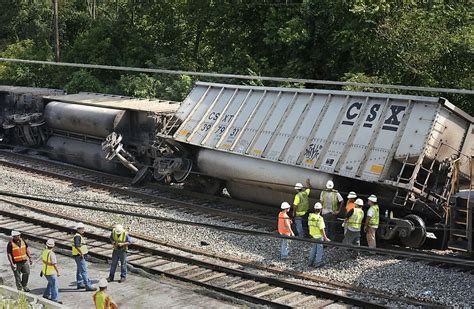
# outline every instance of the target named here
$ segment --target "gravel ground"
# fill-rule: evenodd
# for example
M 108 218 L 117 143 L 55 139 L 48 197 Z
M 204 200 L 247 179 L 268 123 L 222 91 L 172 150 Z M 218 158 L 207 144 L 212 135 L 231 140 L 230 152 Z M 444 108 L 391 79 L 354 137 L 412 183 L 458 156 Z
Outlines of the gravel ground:
M 307 257 L 311 245 L 292 241 L 290 245 L 290 259 L 284 262 L 279 261 L 279 241 L 273 238 L 223 233 L 213 229 L 171 223 L 148 219 L 125 216 L 55 205 L 42 205 L 49 210 L 63 214 L 81 217 L 85 220 L 107 224 L 123 223 L 130 230 L 185 247 L 203 249 L 214 254 L 246 259 L 286 269 L 306 272 L 340 282 L 391 293 L 394 295 L 417 298 L 424 301 L 437 302 L 444 305 L 469 307 L 474 305 L 474 279 L 473 275 L 428 266 L 421 263 L 404 261 L 382 256 L 363 256 L 353 259 L 344 250 L 336 248 L 328 248 L 325 253 L 325 265 L 318 269 L 307 268 Z M 237 224 L 222 223 L 218 220 L 184 213 L 171 209 L 138 207 L 129 199 L 122 199 L 112 194 L 91 191 L 68 183 L 42 179 L 37 176 L 4 167 L 0 171 L 0 190 L 33 195 L 47 195 L 73 202 L 79 202 L 89 205 L 131 211 L 139 211 L 143 213 L 177 219 L 241 228 L 246 228 Z M 129 206 L 113 204 L 131 203 Z

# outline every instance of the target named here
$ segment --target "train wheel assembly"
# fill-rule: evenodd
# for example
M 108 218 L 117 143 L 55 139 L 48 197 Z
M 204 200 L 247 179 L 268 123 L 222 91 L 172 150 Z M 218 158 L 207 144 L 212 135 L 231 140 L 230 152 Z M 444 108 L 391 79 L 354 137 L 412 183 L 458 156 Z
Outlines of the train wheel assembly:
M 182 182 L 187 178 L 191 171 L 193 165 L 191 160 L 187 159 L 182 159 L 182 162 L 179 168 L 180 169 L 175 170 L 171 175 L 174 182 L 178 183 Z
M 408 236 L 399 238 L 402 244 L 408 247 L 414 248 L 418 248 L 422 246 L 425 242 L 427 233 L 425 224 L 422 218 L 416 215 L 411 214 L 404 217 L 405 220 L 407 220 L 413 224 L 414 229 Z

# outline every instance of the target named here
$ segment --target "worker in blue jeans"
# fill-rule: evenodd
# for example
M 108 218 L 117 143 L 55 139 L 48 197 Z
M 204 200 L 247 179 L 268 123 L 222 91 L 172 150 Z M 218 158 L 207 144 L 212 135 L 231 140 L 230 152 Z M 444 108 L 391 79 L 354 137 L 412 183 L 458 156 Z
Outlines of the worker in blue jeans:
M 76 275 L 77 289 L 81 289 L 85 288 L 87 292 L 88 291 L 94 291 L 97 289 L 91 285 L 91 281 L 88 275 L 87 263 L 85 258 L 88 252 L 88 249 L 85 242 L 85 238 L 83 236 L 85 227 L 83 223 L 78 223 L 76 227 L 76 233 L 72 241 L 72 254 L 75 260 L 77 268 Z
M 109 276 L 106 281 L 110 282 L 113 281 L 116 269 L 119 261 L 121 265 L 121 273 L 119 283 L 126 281 L 127 271 L 127 255 L 128 245 L 130 245 L 132 241 L 128 233 L 126 232 L 121 224 L 117 224 L 111 233 L 110 239 L 114 248 L 112 255 L 112 261 Z
M 297 236 L 300 238 L 304 238 L 303 221 L 306 221 L 306 218 L 309 206 L 309 196 L 311 189 L 310 190 L 311 185 L 309 177 L 306 182 L 307 186 L 305 189 L 301 183 L 296 183 L 294 188 L 297 192 L 294 198 L 293 209 L 293 213 L 292 217 L 294 218 L 295 228 L 296 226 Z
M 46 288 L 43 293 L 43 298 L 51 300 L 60 304 L 63 304 L 59 299 L 58 278 L 60 275 L 59 270 L 57 266 L 57 261 L 55 253 L 53 251 L 55 244 L 54 240 L 48 239 L 46 243 L 46 248 L 42 252 L 41 257 L 43 265 L 40 276 L 45 276 L 48 283 Z
M 314 212 L 310 213 L 308 219 L 309 233 L 311 238 L 320 241 L 330 241 L 325 232 L 325 223 L 323 217 L 321 216 L 322 204 L 319 202 L 317 202 L 314 207 Z M 323 244 L 319 243 L 315 243 L 312 248 L 310 252 L 309 259 L 309 266 L 319 267 L 322 265 L 323 251 L 324 251 Z

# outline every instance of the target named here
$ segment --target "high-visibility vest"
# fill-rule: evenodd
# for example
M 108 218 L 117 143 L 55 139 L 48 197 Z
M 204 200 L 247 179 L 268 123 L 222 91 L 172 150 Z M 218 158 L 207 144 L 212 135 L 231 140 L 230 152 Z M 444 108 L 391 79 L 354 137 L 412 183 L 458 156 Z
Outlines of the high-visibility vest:
M 27 259 L 27 255 L 26 244 L 23 239 L 20 239 L 20 246 L 17 245 L 15 241 L 11 240 L 12 252 L 13 260 L 15 263 L 18 262 L 26 261 Z
M 303 216 L 307 213 L 309 206 L 309 196 L 307 192 L 306 191 L 301 191 L 297 193 L 298 199 L 299 199 L 299 203 L 300 204 L 296 205 L 296 216 Z
M 322 190 L 322 204 L 325 205 L 327 204 L 327 200 L 329 193 L 331 196 L 330 195 L 331 200 L 331 208 L 333 213 L 337 212 L 338 206 L 337 191 L 335 190 L 328 191 L 324 190 L 323 192 Z
M 352 216 L 349 219 L 347 223 L 347 226 L 352 228 L 354 230 L 360 231 L 362 222 L 364 217 L 364 212 L 362 209 L 358 208 L 355 208 L 354 207 Z
M 112 301 L 111 297 L 105 294 L 105 291 L 97 291 L 97 292 L 93 294 L 93 299 L 96 309 L 111 309 L 112 307 Z
M 45 275 L 52 275 L 56 274 L 56 270 L 53 263 L 52 264 L 52 260 L 51 256 L 52 252 L 50 249 L 47 248 L 43 250 L 42 255 L 42 263 L 43 261 L 42 273 Z
M 312 214 L 309 214 L 308 219 L 309 233 L 312 238 L 319 238 L 323 237 L 320 226 L 321 226 L 321 222 L 322 223 L 324 227 L 324 220 L 322 216 L 318 213 L 319 214 L 314 213 L 310 213 Z
M 379 224 L 379 207 L 377 204 L 370 206 L 369 210 L 370 212 L 370 209 L 373 209 L 373 215 L 369 220 L 368 225 L 371 226 L 378 226 Z
M 80 244 L 79 248 L 81 251 L 83 255 L 88 253 L 88 251 L 84 238 L 80 233 L 76 233 L 73 238 L 72 241 L 72 256 L 79 255 L 79 251 L 76 249 L 74 239 L 77 236 L 81 237 L 80 238 Z
M 120 247 L 117 245 L 115 243 L 120 242 L 124 242 L 126 241 L 127 233 L 126 231 L 122 231 L 121 235 L 120 233 L 119 235 L 114 228 L 112 231 L 112 240 L 114 241 L 114 249 L 123 250 L 127 250 L 128 248 L 128 246 L 122 246 Z
M 291 235 L 290 230 L 288 227 L 290 224 L 290 219 L 288 215 L 284 212 L 282 210 L 279 214 L 278 221 L 278 232 L 282 235 L 292 236 Z

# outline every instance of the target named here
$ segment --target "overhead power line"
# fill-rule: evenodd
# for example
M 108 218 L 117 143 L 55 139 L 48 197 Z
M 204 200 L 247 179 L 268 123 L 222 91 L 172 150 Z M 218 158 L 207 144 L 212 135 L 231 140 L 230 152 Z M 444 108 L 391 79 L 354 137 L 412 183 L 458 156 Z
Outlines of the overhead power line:
M 77 63 L 57 62 L 33 60 L 8 58 L 0 58 L 0 61 L 18 63 L 46 65 L 92 69 L 114 70 L 121 71 L 133 72 L 152 73 L 178 75 L 184 75 L 205 77 L 250 80 L 270 81 L 279 82 L 300 83 L 324 85 L 343 86 L 354 86 L 374 88 L 395 89 L 411 91 L 445 93 L 466 94 L 470 95 L 474 94 L 474 90 L 464 89 L 443 88 L 429 87 L 407 86 L 388 84 L 367 83 L 349 82 L 322 80 L 296 78 L 244 75 L 209 72 L 201 72 L 180 70 L 144 68 L 117 66 Z

